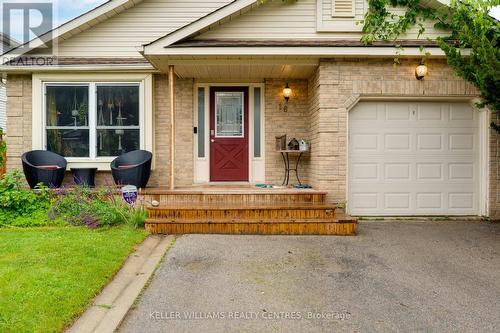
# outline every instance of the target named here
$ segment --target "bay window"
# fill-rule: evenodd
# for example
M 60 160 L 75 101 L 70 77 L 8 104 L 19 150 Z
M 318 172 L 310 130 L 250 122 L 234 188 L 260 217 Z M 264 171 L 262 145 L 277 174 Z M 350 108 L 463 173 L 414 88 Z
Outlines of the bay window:
M 46 83 L 45 88 L 45 148 L 68 158 L 92 160 L 108 159 L 133 150 L 141 149 L 141 85 L 137 83 L 109 83 L 88 82 L 84 83 Z

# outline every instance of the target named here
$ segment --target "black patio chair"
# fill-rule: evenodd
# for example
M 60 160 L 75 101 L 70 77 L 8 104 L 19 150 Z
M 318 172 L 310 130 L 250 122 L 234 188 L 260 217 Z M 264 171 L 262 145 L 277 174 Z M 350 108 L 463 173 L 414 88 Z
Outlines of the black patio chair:
M 146 188 L 151 172 L 152 153 L 144 150 L 136 150 L 121 155 L 111 162 L 111 168 L 113 179 L 117 185 L 134 185 L 139 188 Z
M 53 152 L 42 150 L 35 150 L 24 153 L 21 158 L 22 160 L 23 169 L 27 182 L 31 188 L 35 188 L 40 183 L 52 188 L 57 188 L 61 187 L 64 178 L 67 165 L 67 162 L 65 158 Z

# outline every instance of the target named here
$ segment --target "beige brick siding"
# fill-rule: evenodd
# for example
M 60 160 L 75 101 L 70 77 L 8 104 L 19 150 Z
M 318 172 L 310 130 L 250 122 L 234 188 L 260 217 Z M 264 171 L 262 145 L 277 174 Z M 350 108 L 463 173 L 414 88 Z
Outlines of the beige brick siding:
M 7 155 L 7 170 L 11 170 L 15 168 L 20 168 L 22 167 L 20 158 L 23 152 L 31 150 L 32 141 L 32 83 L 31 76 L 25 75 L 9 75 L 7 87 L 7 124 L 8 130 L 6 140 L 8 146 Z
M 394 68 L 390 59 L 339 59 L 335 60 L 322 60 L 317 71 L 309 80 L 310 90 L 311 134 L 312 141 L 311 172 L 311 181 L 317 189 L 329 191 L 328 200 L 334 202 L 342 202 L 346 201 L 347 161 L 347 127 L 348 109 L 354 105 L 362 96 L 373 96 L 390 98 L 396 96 L 400 97 L 439 96 L 447 97 L 452 96 L 477 95 L 474 87 L 454 75 L 452 69 L 447 66 L 445 61 L 433 60 L 428 62 L 429 74 L 423 81 L 417 81 L 414 76 L 415 60 L 402 60 L 402 64 Z
M 277 80 L 266 80 L 265 85 L 265 148 L 266 152 L 265 161 L 266 182 L 268 183 L 281 185 L 284 176 L 283 165 L 283 161 L 281 155 L 276 152 L 275 145 L 275 140 L 276 136 L 287 135 L 287 141 L 291 140 L 292 138 L 309 140 L 309 113 L 308 90 L 308 84 L 307 80 L 294 80 L 288 81 L 289 85 L 292 90 L 292 95 L 289 101 L 288 112 L 282 112 L 283 100 L 283 90 L 287 81 Z M 300 163 L 299 174 L 303 183 L 309 183 L 309 157 L 306 153 Z M 296 184 L 295 174 L 291 171 L 290 178 L 290 184 Z M 295 156 L 290 155 L 291 163 L 295 164 Z
M 279 80 L 265 80 L 265 114 L 266 182 L 280 185 L 283 178 L 283 167 L 281 157 L 275 151 L 275 137 L 287 133 L 289 140 L 293 137 L 309 139 L 312 145 L 310 156 L 306 156 L 301 166 L 301 175 L 304 181 L 310 183 L 317 189 L 329 191 L 328 200 L 332 202 L 342 202 L 346 200 L 347 178 L 347 141 L 348 111 L 363 97 L 431 97 L 477 96 L 473 86 L 456 77 L 445 61 L 433 60 L 428 62 L 429 74 L 423 81 L 417 81 L 414 76 L 415 60 L 402 60 L 402 64 L 394 68 L 390 59 L 332 59 L 320 61 L 318 68 L 309 80 L 290 80 L 289 84 L 293 92 L 290 100 L 288 113 L 281 112 L 280 105 L 283 101 L 282 91 L 287 81 Z M 7 169 L 21 168 L 20 154 L 31 149 L 31 77 L 27 75 L 9 75 L 7 87 L 8 156 Z M 176 151 L 175 181 L 177 186 L 192 185 L 193 178 L 193 79 L 177 79 L 175 83 Z M 154 146 L 155 166 L 149 186 L 169 186 L 168 172 L 170 160 L 169 151 L 168 82 L 165 74 L 156 74 L 154 78 Z M 500 136 L 491 129 L 490 138 L 489 215 L 493 218 L 500 219 Z M 100 172 L 97 178 L 98 184 L 112 184 L 109 172 Z M 499 116 L 494 114 L 493 120 L 500 121 Z
M 168 82 L 167 75 L 158 74 L 154 76 L 154 130 L 155 131 L 154 138 L 154 163 L 155 167 L 151 176 L 149 186 L 169 186 L 169 179 L 168 172 L 170 163 L 169 150 L 169 119 Z
M 176 186 L 192 185 L 193 179 L 193 80 L 187 80 L 175 79 L 175 122 L 176 126 L 175 167 L 175 177 L 174 181 Z M 168 80 L 166 75 L 160 74 L 155 75 L 154 92 L 154 122 L 155 134 L 154 143 L 155 169 L 153 170 L 150 182 L 147 186 L 164 187 L 169 186 L 169 172 L 171 159 L 169 155 L 170 145 Z
M 194 111 L 193 98 L 193 80 L 187 79 L 177 79 L 175 82 L 175 125 L 176 138 L 175 149 L 175 186 L 181 186 L 192 185 L 194 177 L 193 172 L 194 145 L 193 138 L 193 115 Z
M 500 221 L 500 134 L 491 128 L 490 133 L 490 176 L 489 174 L 490 179 L 489 214 L 490 218 L 494 220 Z M 492 114 L 491 120 L 495 122 L 496 124 L 500 124 L 500 113 L 497 112 L 496 114 Z

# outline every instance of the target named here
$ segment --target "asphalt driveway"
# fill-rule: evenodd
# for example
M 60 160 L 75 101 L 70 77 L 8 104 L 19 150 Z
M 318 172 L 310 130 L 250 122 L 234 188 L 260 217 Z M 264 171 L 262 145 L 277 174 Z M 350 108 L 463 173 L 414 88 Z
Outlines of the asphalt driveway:
M 180 237 L 159 268 L 149 286 L 123 322 L 119 332 L 323 332 L 500 332 L 500 225 L 477 222 L 416 222 L 404 221 L 361 223 L 358 237 L 304 236 L 250 236 L 188 235 Z

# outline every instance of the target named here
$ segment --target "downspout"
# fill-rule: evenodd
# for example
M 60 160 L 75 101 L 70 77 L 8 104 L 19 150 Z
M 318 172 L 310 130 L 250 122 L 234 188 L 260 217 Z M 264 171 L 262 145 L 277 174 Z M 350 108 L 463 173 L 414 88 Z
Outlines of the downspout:
M 169 64 L 168 71 L 168 77 L 169 99 L 169 127 L 170 139 L 169 154 L 170 158 L 169 183 L 169 189 L 172 190 L 175 188 L 174 178 L 175 162 L 175 119 L 174 90 L 174 66 Z

